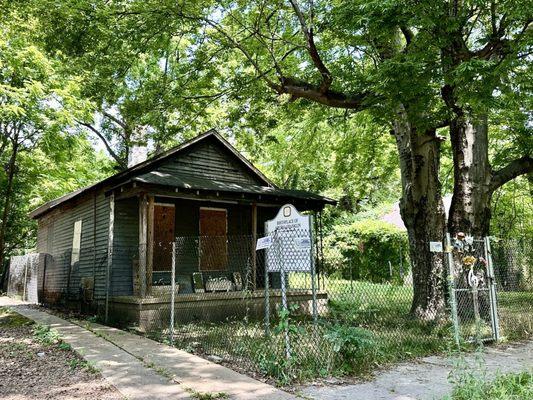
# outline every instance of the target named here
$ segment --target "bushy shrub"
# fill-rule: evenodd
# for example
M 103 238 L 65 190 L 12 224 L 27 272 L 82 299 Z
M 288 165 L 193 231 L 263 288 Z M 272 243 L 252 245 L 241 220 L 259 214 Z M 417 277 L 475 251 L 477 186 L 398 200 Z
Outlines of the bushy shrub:
M 324 258 L 326 270 L 347 279 L 366 280 L 374 282 L 394 282 L 399 283 L 403 282 L 403 277 L 409 273 L 408 249 L 408 241 L 406 233 L 400 230 L 393 225 L 383 221 L 371 219 L 336 225 L 331 232 L 324 240 Z

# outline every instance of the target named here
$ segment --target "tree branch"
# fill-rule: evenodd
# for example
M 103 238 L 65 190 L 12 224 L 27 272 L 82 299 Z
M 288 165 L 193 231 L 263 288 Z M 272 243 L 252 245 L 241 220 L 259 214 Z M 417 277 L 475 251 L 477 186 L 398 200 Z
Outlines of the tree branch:
M 400 26 L 400 30 L 402 33 L 406 41 L 406 49 L 408 48 L 412 41 L 414 37 L 414 34 L 411 29 L 406 26 L 402 26 L 404 25 Z
M 293 99 L 300 98 L 307 99 L 325 105 L 336 108 L 359 110 L 365 109 L 372 101 L 373 95 L 368 92 L 364 92 L 352 94 L 347 94 L 329 90 L 322 92 L 321 87 L 317 87 L 303 81 L 287 77 L 281 77 L 281 85 L 278 86 L 278 93 L 283 93 L 290 94 Z M 378 99 L 376 96 L 374 100 Z
M 533 172 L 533 158 L 529 156 L 525 156 L 518 159 L 513 160 L 507 165 L 501 169 L 492 174 L 492 178 L 490 184 L 490 189 L 494 191 L 506 183 L 519 176 Z
M 512 47 L 512 43 L 520 41 L 525 33 L 531 28 L 533 21 L 532 19 L 525 20 L 521 30 L 517 33 L 514 39 L 504 39 L 505 31 L 508 25 L 506 23 L 506 16 L 504 15 L 500 21 L 499 28 L 494 32 L 489 40 L 484 47 L 475 52 L 471 52 L 470 56 L 482 59 L 490 59 L 494 54 L 504 59 L 508 54 L 508 49 Z
M 332 107 L 345 109 L 360 110 L 364 109 L 379 99 L 380 97 L 370 92 L 363 91 L 359 93 L 351 94 L 343 93 L 329 90 L 329 83 L 324 87 L 324 80 L 320 86 L 313 85 L 307 82 L 294 78 L 282 76 L 278 74 L 280 83 L 276 83 L 267 75 L 276 67 L 265 70 L 260 66 L 258 62 L 249 51 L 245 47 L 243 43 L 235 38 L 215 21 L 208 18 L 187 15 L 180 12 L 177 14 L 186 19 L 198 21 L 202 21 L 214 29 L 235 48 L 239 50 L 252 65 L 258 74 L 258 78 L 263 79 L 270 88 L 279 94 L 289 94 L 293 99 L 302 98 Z M 282 58 L 282 60 L 295 50 L 291 48 Z M 329 76 L 329 72 L 325 66 L 323 71 Z M 306 32 L 313 33 L 308 31 L 304 20 L 304 24 Z M 316 51 L 313 40 L 312 45 Z M 304 17 L 300 10 L 301 17 Z
M 102 112 L 103 115 L 111 120 L 121 127 L 123 130 L 127 131 L 128 129 L 128 128 L 127 124 L 120 120 L 116 117 L 109 113 L 105 111 Z
M 102 141 L 111 157 L 118 163 L 120 167 L 124 168 L 128 166 L 126 164 L 124 161 L 112 148 L 107 140 L 102 133 L 95 128 L 91 125 L 90 124 L 79 121 L 78 122 L 79 124 L 89 129 L 99 137 Z
M 322 76 L 322 82 L 319 88 L 320 91 L 324 93 L 330 88 L 333 79 L 330 72 L 323 62 L 316 47 L 314 40 L 313 28 L 307 26 L 304 15 L 295 0 L 290 0 L 293 9 L 299 21 L 303 33 L 306 39 L 308 52 L 315 66 Z

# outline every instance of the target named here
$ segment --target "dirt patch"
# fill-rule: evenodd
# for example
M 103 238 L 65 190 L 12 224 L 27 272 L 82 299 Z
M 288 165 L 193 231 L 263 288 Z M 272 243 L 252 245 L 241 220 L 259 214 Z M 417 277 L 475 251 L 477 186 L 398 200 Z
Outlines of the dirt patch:
M 65 400 L 70 399 L 91 399 L 114 400 L 123 399 L 122 395 L 105 381 L 94 367 L 86 362 L 66 345 L 58 339 L 54 332 L 33 324 L 30 320 L 4 308 L 0 308 L 0 399 L 5 400 L 53 399 Z

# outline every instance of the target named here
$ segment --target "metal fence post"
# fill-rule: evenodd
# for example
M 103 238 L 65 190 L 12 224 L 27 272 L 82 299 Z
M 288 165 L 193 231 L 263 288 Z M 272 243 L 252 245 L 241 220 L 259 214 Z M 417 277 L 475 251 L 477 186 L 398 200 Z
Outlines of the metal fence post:
M 313 319 L 316 326 L 318 321 L 317 298 L 316 277 L 316 266 L 313 248 L 314 236 L 311 228 L 309 233 L 311 237 L 310 243 L 311 243 L 310 249 L 311 277 L 312 301 L 312 307 Z M 314 227 L 314 220 L 313 216 L 310 216 L 310 227 Z
M 265 306 L 264 304 L 265 312 L 265 317 L 264 321 L 265 325 L 265 336 L 270 336 L 270 311 L 269 288 L 269 266 L 268 253 L 273 246 L 275 246 L 275 234 L 274 234 L 270 248 L 264 250 L 264 292 Z M 267 228 L 267 224 L 265 222 L 265 227 L 264 231 L 268 232 Z
M 278 246 L 277 253 L 277 259 L 279 267 L 280 272 L 281 286 L 282 308 L 284 309 L 287 314 L 287 318 L 286 325 L 284 330 L 285 344 L 286 358 L 290 359 L 291 352 L 290 352 L 289 329 L 289 325 L 288 327 L 290 317 L 287 299 L 286 288 L 286 279 L 284 267 L 284 263 L 281 259 L 281 252 Z
M 445 251 L 447 255 L 448 265 L 448 281 L 451 313 L 454 330 L 454 335 L 455 341 L 458 347 L 460 346 L 459 324 L 457 310 L 457 305 L 455 296 L 454 283 L 454 265 L 451 240 L 450 233 L 446 233 L 446 246 Z
M 269 337 L 270 331 L 270 312 L 269 291 L 269 274 L 267 265 L 265 265 L 264 280 L 264 284 L 265 312 L 265 335 Z
M 176 257 L 176 244 L 175 240 L 172 244 L 172 258 L 171 281 L 171 299 L 170 322 L 170 342 L 173 346 L 174 342 L 174 331 L 175 309 L 175 279 Z
M 497 308 L 497 301 L 496 286 L 494 269 L 491 251 L 490 238 L 485 236 L 485 256 L 487 263 L 487 270 L 489 281 L 490 288 L 489 292 L 489 296 L 491 305 L 491 320 L 493 327 L 494 338 L 497 342 L 500 340 L 499 323 Z

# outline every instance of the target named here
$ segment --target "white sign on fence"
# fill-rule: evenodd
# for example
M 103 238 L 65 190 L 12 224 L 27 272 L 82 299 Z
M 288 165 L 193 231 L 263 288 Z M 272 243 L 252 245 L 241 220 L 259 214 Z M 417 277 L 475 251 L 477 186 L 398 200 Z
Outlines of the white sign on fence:
M 261 238 L 257 239 L 256 250 L 266 249 L 271 247 L 272 243 L 272 237 L 270 236 L 266 236 Z
M 443 252 L 443 246 L 442 242 L 432 241 L 430 241 L 430 252 Z
M 265 230 L 267 235 L 273 237 L 277 231 L 278 233 L 275 237 L 277 244 L 276 248 L 271 247 L 267 250 L 266 258 L 268 271 L 273 272 L 280 271 L 282 261 L 283 263 L 283 269 L 287 272 L 293 271 L 304 272 L 310 272 L 312 267 L 312 237 L 310 216 L 300 214 L 293 205 L 288 204 L 282 206 L 275 218 L 266 222 Z M 279 249 L 284 253 L 279 255 L 279 259 L 275 258 L 277 255 L 273 254 Z

